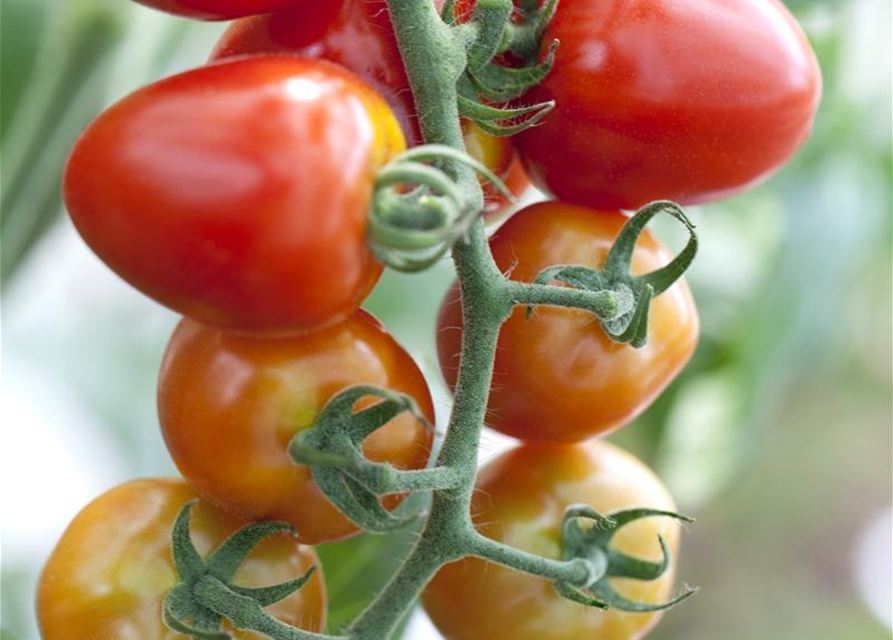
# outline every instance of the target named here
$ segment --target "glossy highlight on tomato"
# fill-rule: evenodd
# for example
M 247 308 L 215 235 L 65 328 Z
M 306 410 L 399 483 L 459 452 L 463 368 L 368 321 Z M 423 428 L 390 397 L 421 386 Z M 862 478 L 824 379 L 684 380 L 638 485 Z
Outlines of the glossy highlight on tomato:
M 80 512 L 66 530 L 44 568 L 38 588 L 37 612 L 42 640 L 173 640 L 185 637 L 168 629 L 162 621 L 162 601 L 177 579 L 171 556 L 171 533 L 174 521 L 183 506 L 197 497 L 185 482 L 175 479 L 144 479 L 128 482 L 104 493 Z M 247 587 L 272 586 L 301 576 L 314 565 L 319 569 L 300 590 L 266 609 L 281 621 L 315 633 L 324 630 L 326 599 L 318 558 L 312 548 L 298 544 L 292 536 L 276 535 L 261 541 L 235 575 L 235 583 Z M 250 523 L 201 501 L 194 506 L 190 532 L 198 552 L 205 557 L 230 535 Z M 225 622 L 224 629 L 236 640 L 260 640 L 267 636 L 235 629 Z
M 796 20 L 779 0 L 700 0 L 694 3 L 671 0 L 563 0 L 542 41 L 545 48 L 556 38 L 560 41 L 553 69 L 545 81 L 522 97 L 525 104 L 555 99 L 557 106 L 540 125 L 518 135 L 515 141 L 534 183 L 561 200 L 603 209 L 633 209 L 660 198 L 686 204 L 706 202 L 730 196 L 766 178 L 785 164 L 809 136 L 821 96 L 821 76 L 816 57 Z
M 260 340 L 239 336 L 185 320 L 177 327 L 168 346 L 161 369 L 158 393 L 158 410 L 164 438 L 171 456 L 183 475 L 202 496 L 220 506 L 254 518 L 284 520 L 297 527 L 301 541 L 312 544 L 339 539 L 358 532 L 356 527 L 346 519 L 314 484 L 309 468 L 293 464 L 286 451 L 290 440 L 298 431 L 311 427 L 326 402 L 340 391 L 355 384 L 374 384 L 412 396 L 430 421 L 435 418 L 426 382 L 413 360 L 372 316 L 362 311 L 329 329 L 307 335 L 271 340 Z M 430 429 L 408 414 L 400 414 L 370 436 L 364 443 L 364 452 L 371 461 L 389 462 L 399 469 L 421 469 L 427 464 L 433 437 Z M 393 508 L 400 500 L 390 496 L 383 504 Z
M 524 440 L 577 441 L 612 430 L 629 422 L 649 405 L 685 365 L 695 349 L 699 331 L 698 313 L 686 282 L 681 279 L 651 303 L 647 346 L 638 349 L 611 341 L 589 312 L 552 307 L 537 307 L 528 320 L 526 308 L 517 307 L 500 329 L 486 424 L 506 434 Z M 556 202 L 534 204 L 513 215 L 491 238 L 490 247 L 498 267 L 513 280 L 530 283 L 547 267 L 569 263 L 600 269 L 627 216 L 618 212 L 603 212 Z M 452 389 L 456 385 L 463 324 L 457 285 L 446 296 L 438 318 L 437 345 L 441 371 Z M 665 266 L 673 257 L 647 230 L 640 238 L 633 256 L 633 274 L 642 274 Z
M 480 470 L 472 505 L 474 524 L 484 535 L 524 551 L 556 559 L 561 557 L 561 522 L 564 509 L 573 504 L 586 504 L 602 514 L 637 507 L 675 511 L 674 502 L 659 479 L 639 460 L 611 444 L 596 439 L 575 445 L 529 444 L 509 451 Z M 562 599 L 547 579 L 530 576 L 473 557 L 446 565 L 424 591 L 423 604 L 431 619 L 447 640 L 492 640 L 499 637 L 514 640 L 639 640 L 657 623 L 661 613 L 629 613 L 614 609 L 603 611 Z M 666 518 L 646 518 L 622 527 L 611 542 L 616 550 L 654 562 L 662 558 L 657 535 L 663 536 L 676 559 L 680 527 L 677 521 Z M 672 567 L 656 581 L 613 579 L 612 586 L 627 599 L 660 604 L 671 596 L 674 581 Z
M 140 4 L 183 17 L 202 20 L 229 20 L 246 16 L 268 13 L 304 3 L 323 2 L 334 3 L 338 0 L 135 0 Z
M 366 219 L 377 170 L 405 149 L 400 129 L 388 106 L 368 85 L 346 70 L 323 61 L 281 56 L 261 56 L 222 62 L 165 79 L 128 96 L 99 116 L 78 139 L 67 165 L 64 184 L 65 200 L 75 226 L 96 254 L 129 283 L 166 306 L 203 322 L 233 330 L 272 334 L 294 333 L 328 326 L 355 312 L 383 270 L 366 243 Z
M 386 0 L 345 0 L 341 2 L 313 2 L 270 15 L 253 17 L 235 22 L 224 34 L 216 46 L 211 59 L 218 60 L 249 54 L 265 53 L 292 54 L 329 60 L 347 68 L 371 84 L 387 101 L 401 125 L 409 147 L 418 145 L 423 141 L 412 93 L 390 18 Z M 500 138 L 488 135 L 467 120 L 462 121 L 469 153 L 499 176 L 506 176 L 515 153 L 511 138 Z M 440 8 L 443 0 L 436 0 L 435 5 Z

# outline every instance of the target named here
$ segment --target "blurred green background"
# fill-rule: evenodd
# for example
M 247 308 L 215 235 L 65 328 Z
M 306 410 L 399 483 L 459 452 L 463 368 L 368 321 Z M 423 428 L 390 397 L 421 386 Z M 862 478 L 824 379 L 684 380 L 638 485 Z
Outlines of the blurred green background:
M 684 511 L 699 517 L 685 538 L 679 575 L 704 589 L 698 597 L 669 614 L 649 638 L 664 640 L 882 640 L 890 637 L 893 462 L 891 326 L 891 173 L 891 3 L 887 0 L 789 1 L 819 52 L 826 90 L 812 139 L 788 168 L 763 186 L 730 201 L 692 209 L 703 246 L 690 278 L 702 316 L 703 334 L 694 362 L 641 419 L 612 437 L 648 461 L 667 482 Z M 2 525 L 2 638 L 37 639 L 32 610 L 33 589 L 42 562 L 68 521 L 86 502 L 109 486 L 133 477 L 175 473 L 158 433 L 154 405 L 155 378 L 164 345 L 176 318 L 120 283 L 86 250 L 62 214 L 58 185 L 63 161 L 78 131 L 106 104 L 151 80 L 202 63 L 223 26 L 187 23 L 120 0 L 2 0 L 2 174 L 2 336 L 3 368 L 0 458 L 0 521 Z M 432 353 L 435 308 L 453 276 L 446 262 L 421 276 L 386 275 L 368 303 L 426 368 L 443 416 L 450 408 Z M 322 549 L 333 607 L 330 623 L 335 628 L 356 613 L 393 569 L 414 538 L 409 532 L 390 538 L 362 537 Z M 419 617 L 406 637 L 436 638 Z M 481 447 L 489 454 L 504 446 L 503 439 L 488 433 Z M 675 228 L 658 229 L 672 245 Z

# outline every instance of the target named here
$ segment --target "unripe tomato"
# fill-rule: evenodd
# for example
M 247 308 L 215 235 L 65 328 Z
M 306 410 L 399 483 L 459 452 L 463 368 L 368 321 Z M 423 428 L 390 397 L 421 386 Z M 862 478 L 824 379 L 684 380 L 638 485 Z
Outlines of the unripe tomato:
M 317 1 L 270 15 L 253 17 L 235 22 L 224 34 L 212 55 L 212 60 L 257 53 L 288 53 L 328 60 L 343 65 L 371 84 L 387 101 L 401 125 L 409 147 L 423 143 L 411 89 L 390 19 L 386 0 L 345 0 L 341 3 Z M 462 121 L 469 153 L 501 177 L 507 175 L 515 150 L 510 139 L 490 136 L 468 121 Z M 488 188 L 487 196 L 492 196 L 495 191 Z M 440 6 L 443 0 L 437 0 L 435 4 Z
M 293 333 L 332 324 L 355 312 L 382 272 L 366 242 L 367 215 L 377 170 L 405 148 L 401 132 L 385 102 L 359 78 L 335 65 L 316 60 L 271 56 L 239 59 L 200 68 L 157 82 L 127 97 L 99 116 L 76 142 L 67 167 L 64 188 L 66 204 L 77 229 L 99 257 L 128 282 L 166 306 L 203 322 L 235 330 L 268 333 Z
M 141 4 L 166 12 L 185 17 L 203 20 L 229 20 L 245 16 L 262 14 L 280 10 L 303 2 L 307 4 L 309 0 L 135 0 Z M 337 0 L 315 0 L 330 2 Z
M 162 600 L 177 582 L 171 554 L 171 534 L 174 521 L 182 507 L 197 496 L 184 482 L 175 479 L 142 479 L 110 489 L 82 510 L 68 527 L 45 566 L 38 588 L 37 611 L 42 640 L 174 640 L 186 637 L 167 628 L 162 620 Z M 313 549 L 298 544 L 291 536 L 278 535 L 263 540 L 237 572 L 234 583 L 248 587 L 272 586 L 299 577 L 319 562 Z M 283 622 L 311 631 L 323 631 L 326 603 L 322 573 L 318 570 L 301 589 L 266 610 Z M 193 509 L 191 532 L 197 550 L 204 558 L 234 532 L 250 523 L 200 501 Z M 234 629 L 225 623 L 226 630 L 237 640 L 261 640 L 267 636 Z
M 524 440 L 573 441 L 584 439 L 625 424 L 646 408 L 683 367 L 695 349 L 699 330 L 697 311 L 687 284 L 681 279 L 651 303 L 647 346 L 638 349 L 611 341 L 590 312 L 538 306 L 528 320 L 526 307 L 517 307 L 500 330 L 486 422 L 496 430 Z M 618 212 L 601 212 L 556 202 L 534 204 L 513 215 L 491 238 L 490 247 L 497 265 L 513 280 L 530 283 L 548 266 L 571 264 L 600 268 L 627 217 Z M 462 333 L 462 319 L 458 285 L 449 291 L 439 314 L 437 338 L 439 362 L 446 381 L 454 389 L 457 377 Z M 633 274 L 642 274 L 665 266 L 673 256 L 647 230 L 640 238 L 633 257 Z
M 583 503 L 602 513 L 638 507 L 675 511 L 674 502 L 659 479 L 635 457 L 599 439 L 576 445 L 526 445 L 505 453 L 480 471 L 471 509 L 477 528 L 486 536 L 516 548 L 550 558 L 560 558 L 562 514 L 569 505 Z M 660 613 L 629 613 L 614 609 L 603 611 L 565 600 L 555 592 L 553 583 L 472 557 L 445 566 L 428 586 L 423 595 L 424 608 L 447 640 L 492 640 L 499 637 L 515 640 L 636 640 L 644 636 L 659 619 Z M 662 557 L 657 535 L 663 536 L 675 560 L 678 547 L 679 523 L 669 518 L 648 518 L 633 522 L 619 529 L 611 544 L 620 552 L 656 562 Z M 615 578 L 611 584 L 623 597 L 647 603 L 662 603 L 671 597 L 674 571 L 670 570 L 654 582 Z
M 298 431 L 311 427 L 326 402 L 344 388 L 358 384 L 377 385 L 413 396 L 429 420 L 435 418 L 426 382 L 413 360 L 373 317 L 362 311 L 334 327 L 307 335 L 265 341 L 239 336 L 186 320 L 177 327 L 168 346 L 161 369 L 158 394 L 158 410 L 165 442 L 177 467 L 194 488 L 209 501 L 256 519 L 284 520 L 296 526 L 301 541 L 313 544 L 339 539 L 358 531 L 328 500 L 316 486 L 307 467 L 294 465 L 286 452 L 290 440 Z M 389 462 L 401 470 L 425 467 L 432 443 L 432 431 L 406 412 L 393 419 L 366 439 L 363 452 L 373 461 Z M 393 508 L 399 500 L 389 497 L 384 504 Z
M 556 100 L 556 108 L 541 124 L 517 136 L 516 143 L 535 184 L 562 200 L 603 209 L 633 209 L 660 198 L 685 203 L 706 202 L 729 196 L 766 178 L 785 164 L 808 137 L 821 95 L 821 78 L 817 60 L 803 32 L 784 5 L 777 0 L 563 0 L 543 39 L 543 48 L 558 38 L 555 66 L 544 82 L 523 96 L 524 103 Z

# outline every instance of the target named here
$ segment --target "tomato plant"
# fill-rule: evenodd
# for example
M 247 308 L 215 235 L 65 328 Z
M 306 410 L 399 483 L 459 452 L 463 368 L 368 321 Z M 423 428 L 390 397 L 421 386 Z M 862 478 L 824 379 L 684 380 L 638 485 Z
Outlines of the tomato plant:
M 64 197 L 75 226 L 94 251 L 123 278 L 164 305 L 200 321 L 236 330 L 272 333 L 295 332 L 332 324 L 355 311 L 382 272 L 366 242 L 366 219 L 376 170 L 404 148 L 401 132 L 387 105 L 364 83 L 345 70 L 325 62 L 287 57 L 261 57 L 223 62 L 168 78 L 130 95 L 98 117 L 76 143 L 66 169 Z
M 216 46 L 212 60 L 257 53 L 295 54 L 332 61 L 349 69 L 371 84 L 387 101 L 401 125 L 409 147 L 423 143 L 418 115 L 385 0 L 344 0 L 339 2 L 314 2 L 269 15 L 252 17 L 235 22 L 224 34 Z M 501 177 L 507 177 L 514 154 L 511 138 L 488 135 L 466 119 L 463 126 L 467 151 Z M 493 188 L 488 188 L 487 195 L 495 200 L 494 209 L 500 204 Z M 437 0 L 436 6 L 443 5 L 442 0 Z
M 204 20 L 228 20 L 245 16 L 268 13 L 281 10 L 309 0 L 135 0 L 140 3 L 159 10 L 185 17 Z
M 526 440 L 575 441 L 618 427 L 642 412 L 682 368 L 696 347 L 699 328 L 697 312 L 688 286 L 681 280 L 652 303 L 648 344 L 640 350 L 612 341 L 586 311 L 540 307 L 528 318 L 525 308 L 516 308 L 500 330 L 486 423 L 502 432 Z M 599 268 L 627 217 L 617 212 L 601 212 L 562 203 L 550 202 L 530 206 L 512 216 L 489 241 L 496 264 L 513 280 L 531 283 L 544 268 L 558 264 L 578 264 Z M 445 298 L 438 320 L 438 352 L 442 373 L 450 386 L 455 388 L 463 322 L 457 286 Z M 660 268 L 670 260 L 670 253 L 651 235 L 646 233 L 639 241 L 633 259 L 633 271 L 640 273 Z
M 779 0 L 708 0 L 696 3 L 667 0 L 564 0 L 544 36 L 544 46 L 557 38 L 561 44 L 556 53 L 555 67 L 545 80 L 524 97 L 524 101 L 556 100 L 556 111 L 540 125 L 519 135 L 516 143 L 534 182 L 560 199 L 595 208 L 635 208 L 655 199 L 670 199 L 685 204 L 712 201 L 745 189 L 779 169 L 808 138 L 821 94 L 821 76 L 815 56 L 797 22 Z
M 576 503 L 588 504 L 604 514 L 636 506 L 672 511 L 674 502 L 659 479 L 645 465 L 621 449 L 597 439 L 576 445 L 528 444 L 507 452 L 480 470 L 471 507 L 477 528 L 488 537 L 520 549 L 548 557 L 560 557 L 562 516 L 565 509 Z M 660 613 L 637 613 L 583 608 L 560 597 L 548 581 L 495 566 L 475 557 L 446 565 L 424 591 L 423 603 L 428 614 L 447 640 L 491 640 L 496 637 L 517 640 L 634 640 L 642 637 L 658 620 Z M 680 526 L 676 521 L 664 518 L 645 518 L 620 528 L 613 542 L 619 552 L 655 561 L 661 558 L 660 535 L 674 552 L 678 545 Z M 617 580 L 616 589 L 627 597 L 652 604 L 666 600 L 671 594 L 673 582 L 672 570 L 654 581 Z
M 37 610 L 43 640 L 101 639 L 106 640 L 156 640 L 185 637 L 168 630 L 161 619 L 161 601 L 175 583 L 176 576 L 171 557 L 171 528 L 180 509 L 196 495 L 185 482 L 171 479 L 144 479 L 123 484 L 104 493 L 80 512 L 65 532 L 45 566 L 38 589 Z M 315 551 L 297 544 L 294 538 L 280 535 L 262 541 L 236 575 L 236 582 L 247 587 L 259 587 L 296 578 L 318 563 Z M 318 572 L 297 592 L 271 606 L 270 612 L 282 621 L 310 631 L 321 631 L 324 626 L 326 600 L 322 576 Z M 199 552 L 210 552 L 247 522 L 200 501 L 194 509 L 193 538 Z M 229 628 L 237 640 L 259 640 L 265 636 Z
M 626 423 L 646 408 L 686 364 L 698 341 L 699 319 L 683 275 L 699 248 L 694 226 L 676 201 L 700 202 L 732 193 L 776 170 L 807 136 L 820 92 L 817 67 L 804 37 L 777 0 L 706 0 L 696 5 L 665 0 L 616 0 L 510 1 L 361 0 L 241 3 L 164 0 L 153 5 L 206 19 L 252 14 L 227 30 L 206 66 L 169 78 L 126 97 L 97 118 L 75 145 L 65 174 L 64 193 L 74 224 L 102 260 L 139 290 L 184 315 L 167 346 L 158 382 L 158 411 L 165 444 L 190 488 L 175 481 L 140 481 L 111 491 L 77 517 L 48 564 L 38 601 L 45 639 L 167 637 L 160 614 L 172 633 L 219 640 L 226 629 L 282 640 L 379 640 L 390 637 L 423 590 L 430 615 L 450 639 L 631 640 L 640 638 L 664 611 L 695 592 L 669 597 L 681 516 L 660 481 L 636 459 L 592 437 Z M 381 325 L 359 307 L 385 266 L 414 274 L 451 254 L 459 279 L 439 313 L 439 363 L 456 397 L 435 456 L 432 399 L 420 369 Z M 322 586 L 293 575 L 312 561 L 312 553 L 274 536 L 293 524 L 302 543 L 325 543 L 363 530 L 382 534 L 416 521 L 424 525 L 398 574 L 338 636 L 307 632 L 322 626 Z M 505 137 L 516 135 L 534 180 L 563 199 L 524 208 L 487 240 L 482 218 L 499 204 L 479 179 L 508 195 L 500 176 L 522 187 L 528 179 Z M 477 450 L 485 421 L 505 433 L 534 442 L 510 452 L 484 470 L 475 490 Z M 660 213 L 684 224 L 689 240 L 675 257 L 644 228 Z M 229 581 L 260 540 L 266 540 L 241 571 L 266 586 L 246 588 Z M 266 554 L 275 544 L 277 568 L 291 580 L 270 585 Z M 192 529 L 190 506 L 174 513 L 194 492 L 203 498 Z M 413 491 L 431 495 L 425 512 L 418 501 L 399 502 Z M 209 550 L 243 520 L 250 520 L 214 551 Z
M 175 330 L 164 358 L 159 382 L 158 405 L 163 435 L 170 452 L 181 473 L 202 496 L 219 505 L 258 519 L 282 519 L 295 525 L 302 541 L 314 544 L 341 538 L 356 532 L 357 528 L 334 508 L 315 485 L 308 468 L 294 465 L 287 454 L 288 441 L 299 431 L 311 427 L 326 401 L 344 388 L 358 384 L 373 384 L 411 395 L 433 422 L 433 409 L 425 380 L 411 358 L 373 317 L 362 312 L 329 329 L 303 336 L 263 341 L 231 334 L 187 320 Z M 423 468 L 429 457 L 433 433 L 410 415 L 400 415 L 366 439 L 364 449 L 370 460 L 389 462 L 401 469 Z

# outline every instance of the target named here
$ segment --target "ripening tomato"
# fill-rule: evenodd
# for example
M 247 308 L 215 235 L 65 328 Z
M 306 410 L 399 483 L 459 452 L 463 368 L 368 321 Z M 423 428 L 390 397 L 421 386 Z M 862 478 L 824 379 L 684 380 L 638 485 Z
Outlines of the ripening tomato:
M 235 22 L 225 33 L 217 45 L 211 59 L 218 60 L 240 55 L 262 53 L 295 54 L 332 61 L 344 66 L 368 82 L 386 99 L 401 125 L 409 147 L 421 144 L 422 139 L 412 93 L 390 19 L 386 0 L 345 0 L 341 2 L 313 2 L 270 15 L 253 17 Z M 498 175 L 505 176 L 515 152 L 510 139 L 490 136 L 468 121 L 462 121 L 469 153 Z M 440 6 L 443 0 L 436 0 L 435 5 Z
M 202 20 L 229 20 L 240 17 L 268 13 L 286 8 L 303 2 L 307 4 L 309 0 L 135 0 L 139 3 L 163 11 L 184 17 Z M 320 1 L 334 2 L 337 0 L 315 0 Z
M 222 62 L 165 79 L 126 97 L 97 118 L 76 143 L 67 166 L 64 188 L 66 204 L 77 229 L 99 257 L 131 284 L 168 307 L 200 321 L 234 330 L 269 333 L 290 333 L 328 326 L 355 312 L 382 272 L 366 242 L 367 215 L 377 170 L 405 148 L 401 132 L 386 103 L 359 78 L 335 65 L 322 61 L 283 56 L 261 56 Z
M 197 497 L 184 481 L 172 479 L 142 479 L 110 489 L 82 510 L 68 527 L 45 566 L 38 588 L 37 611 L 42 640 L 182 640 L 186 637 L 167 628 L 162 621 L 162 601 L 177 581 L 171 555 L 171 532 L 175 519 L 183 505 Z M 312 565 L 320 566 L 314 550 L 298 544 L 292 536 L 278 535 L 263 540 L 236 573 L 234 583 L 248 587 L 272 586 L 302 576 Z M 322 573 L 318 570 L 301 589 L 266 610 L 283 622 L 311 631 L 323 631 L 326 603 Z M 201 501 L 193 509 L 191 532 L 197 550 L 205 557 L 234 532 L 249 523 Z M 235 640 L 261 640 L 267 636 L 234 629 L 225 622 L 225 627 Z
M 524 102 L 557 101 L 556 109 L 541 124 L 517 136 L 516 143 L 534 183 L 564 201 L 602 209 L 633 209 L 660 198 L 685 203 L 707 202 L 728 196 L 759 182 L 780 168 L 808 138 L 821 95 L 821 76 L 816 57 L 797 22 L 779 0 L 704 0 L 692 3 L 672 0 L 564 0 L 544 35 L 543 46 L 560 39 L 553 70 L 543 83 L 523 96 Z
M 699 330 L 697 311 L 687 284 L 681 279 L 651 303 L 647 346 L 639 349 L 613 342 L 589 312 L 552 307 L 538 307 L 528 320 L 524 307 L 517 307 L 500 330 L 486 423 L 506 434 L 525 440 L 573 441 L 584 439 L 623 425 L 644 410 L 683 367 L 695 349 Z M 600 269 L 616 236 L 628 218 L 623 213 L 598 211 L 556 202 L 534 204 L 513 215 L 489 241 L 497 265 L 514 281 L 531 282 L 547 267 L 569 263 Z M 447 383 L 454 388 L 457 378 L 462 331 L 462 317 L 457 285 L 446 296 L 439 315 L 437 339 L 440 365 Z M 640 238 L 633 257 L 633 274 L 642 274 L 665 266 L 673 257 L 647 230 Z
M 362 311 L 334 327 L 307 335 L 268 340 L 239 336 L 184 319 L 174 332 L 163 361 L 158 390 L 159 415 L 166 444 L 181 473 L 201 495 L 212 502 L 254 518 L 284 520 L 297 527 L 301 541 L 312 544 L 338 539 L 358 531 L 315 486 L 309 468 L 293 464 L 286 451 L 290 440 L 298 431 L 311 427 L 327 400 L 347 387 L 358 384 L 374 384 L 412 396 L 429 419 L 434 420 L 432 403 L 426 382 L 412 359 L 373 317 Z M 403 412 L 366 439 L 363 452 L 372 460 L 390 463 L 401 470 L 425 467 L 432 443 L 432 431 L 410 415 Z M 398 500 L 388 497 L 385 506 L 396 506 Z
M 564 509 L 573 504 L 586 504 L 603 514 L 638 507 L 675 511 L 674 502 L 659 479 L 636 458 L 610 444 L 596 439 L 575 445 L 538 444 L 521 446 L 502 455 L 480 471 L 471 511 L 477 527 L 484 535 L 519 549 L 550 558 L 561 558 L 561 528 Z M 660 617 L 660 613 L 629 613 L 614 609 L 600 611 L 564 599 L 556 593 L 551 582 L 472 557 L 444 566 L 423 594 L 424 608 L 447 640 L 491 640 L 498 637 L 519 640 L 636 640 L 644 636 Z M 675 560 L 678 544 L 680 523 L 668 518 L 645 518 L 621 527 L 611 542 L 615 549 L 653 562 L 662 559 L 658 536 L 663 536 Z M 670 599 L 673 586 L 672 569 L 655 581 L 612 579 L 612 587 L 628 599 L 657 604 Z

